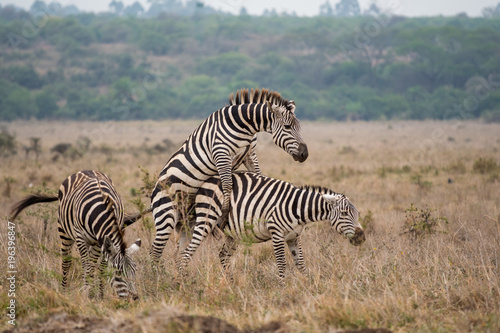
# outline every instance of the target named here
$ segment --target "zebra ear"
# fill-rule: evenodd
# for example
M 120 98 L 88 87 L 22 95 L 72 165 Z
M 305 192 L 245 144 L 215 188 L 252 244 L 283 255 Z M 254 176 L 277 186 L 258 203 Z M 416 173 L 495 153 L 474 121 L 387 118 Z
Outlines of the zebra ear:
M 294 101 L 292 100 L 290 100 L 287 104 L 287 110 L 293 113 L 294 113 L 296 106 Z
M 107 254 L 109 257 L 113 257 L 115 256 L 117 252 L 115 248 L 113 243 L 109 237 L 110 236 L 105 236 L 104 239 L 102 247 L 103 252 Z
M 328 194 L 323 194 L 323 199 L 324 199 L 331 204 L 335 206 L 337 206 L 340 202 L 341 198 L 339 196 Z
M 126 253 L 129 255 L 133 255 L 135 253 L 140 249 L 141 245 L 141 240 L 140 238 L 136 240 L 131 246 L 126 249 Z
M 279 108 L 274 105 L 269 101 L 266 101 L 266 105 L 271 112 L 278 116 L 281 116 L 281 114 L 279 110 Z

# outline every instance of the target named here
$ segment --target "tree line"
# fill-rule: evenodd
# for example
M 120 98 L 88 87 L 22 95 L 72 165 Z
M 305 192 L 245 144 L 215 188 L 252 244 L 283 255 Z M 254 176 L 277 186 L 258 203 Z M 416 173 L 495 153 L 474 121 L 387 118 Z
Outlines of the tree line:
M 374 11 L 369 15 L 327 16 L 330 9 L 325 5 L 322 9 L 325 14 L 315 17 L 228 15 L 220 12 L 204 14 L 181 15 L 163 14 L 150 18 L 84 13 L 64 16 L 38 15 L 28 12 L 5 13 L 5 7 L 0 9 L 0 120 L 31 119 L 84 119 L 89 120 L 128 119 L 202 118 L 226 104 L 229 94 L 243 87 L 263 87 L 278 91 L 286 98 L 296 100 L 299 118 L 314 120 L 325 119 L 348 120 L 481 118 L 487 121 L 500 121 L 500 19 L 493 14 L 482 18 L 470 18 L 465 15 L 450 17 L 405 18 L 382 11 Z

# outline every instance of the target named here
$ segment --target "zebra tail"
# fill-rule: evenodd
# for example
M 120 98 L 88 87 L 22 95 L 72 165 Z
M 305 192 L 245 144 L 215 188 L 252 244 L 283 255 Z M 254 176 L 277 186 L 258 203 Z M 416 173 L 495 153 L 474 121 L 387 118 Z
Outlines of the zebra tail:
M 140 219 L 147 214 L 152 212 L 153 209 L 151 205 L 150 207 L 149 207 L 145 210 L 141 212 L 135 213 L 126 213 L 124 217 L 124 227 L 122 228 L 125 228 L 134 223 L 138 220 Z
M 18 215 L 20 213 L 26 208 L 32 205 L 40 203 L 57 201 L 58 200 L 58 196 L 54 195 L 42 194 L 33 194 L 28 196 L 14 205 L 10 213 L 11 218 L 9 218 L 13 221 Z

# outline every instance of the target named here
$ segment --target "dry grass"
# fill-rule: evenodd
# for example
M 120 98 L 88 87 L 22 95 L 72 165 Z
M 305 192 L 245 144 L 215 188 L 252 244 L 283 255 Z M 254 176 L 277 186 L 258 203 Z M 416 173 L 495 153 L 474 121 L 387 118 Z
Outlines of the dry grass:
M 310 157 L 304 164 L 298 164 L 273 144 L 268 134 L 259 135 L 258 155 L 263 173 L 298 184 L 319 184 L 347 194 L 358 208 L 367 231 L 367 242 L 360 247 L 354 247 L 323 224 L 311 225 L 303 234 L 304 255 L 310 271 L 307 277 L 298 274 L 289 257 L 286 287 L 278 287 L 277 269 L 270 244 L 241 245 L 233 263 L 235 281 L 231 284 L 223 278 L 218 260 L 218 243 L 212 239 L 202 246 L 188 268 L 189 277 L 180 287 L 175 284 L 176 274 L 173 263 L 174 242 L 169 242 L 164 253 L 166 271 L 156 274 L 150 267 L 147 254 L 155 231 L 150 229 L 151 219 L 131 227 L 127 232 L 129 242 L 141 236 L 144 248 L 137 256 L 139 270 L 137 280 L 141 301 L 128 303 L 117 299 L 108 286 L 104 301 L 90 301 L 82 295 L 79 258 L 76 251 L 69 292 L 61 293 L 59 242 L 56 227 L 56 204 L 39 205 L 22 214 L 17 222 L 17 284 L 18 324 L 33 325 L 59 313 L 109 319 L 116 325 L 127 320 L 134 324 L 134 331 L 155 331 L 163 327 L 153 325 L 160 312 L 217 317 L 242 330 L 258 329 L 265 325 L 277 331 L 306 332 L 334 332 L 338 329 L 387 328 L 395 332 L 496 332 L 500 330 L 500 175 L 500 126 L 477 123 L 409 122 L 304 123 L 303 136 L 309 145 Z M 168 138 L 178 146 L 198 122 L 145 121 L 121 123 L 76 123 L 18 122 L 6 124 L 10 132 L 16 132 L 18 142 L 27 145 L 30 137 L 41 137 L 42 153 L 38 163 L 20 151 L 15 157 L 1 158 L 0 215 L 4 221 L 10 206 L 31 191 L 45 188 L 56 189 L 69 174 L 81 169 L 97 169 L 106 173 L 113 179 L 129 211 L 136 209 L 131 201 L 142 185 L 143 168 L 154 174 L 159 172 L 172 152 L 153 154 L 148 149 Z M 75 143 L 80 135 L 88 136 L 93 142 L 92 149 L 79 160 L 62 159 L 52 162 L 51 146 L 63 142 Z M 416 238 L 406 233 L 413 203 L 417 220 L 423 211 L 438 222 Z M 0 233 L 0 264 L 5 267 L 7 231 L 4 227 Z M 0 308 L 5 309 L 8 301 L 6 284 L 0 288 Z M 198 331 L 192 327 L 169 327 L 175 331 Z M 9 328 L 5 318 L 0 324 L 0 328 Z M 5 282 L 3 266 L 0 279 Z M 43 220 L 48 220 L 46 231 Z

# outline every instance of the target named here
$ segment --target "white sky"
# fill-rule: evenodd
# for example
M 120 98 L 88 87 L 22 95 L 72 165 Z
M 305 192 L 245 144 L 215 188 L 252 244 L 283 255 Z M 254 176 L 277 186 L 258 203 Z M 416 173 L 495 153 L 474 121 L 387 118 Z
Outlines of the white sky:
M 500 0 L 358 0 L 361 6 L 362 10 L 368 8 L 371 3 L 375 2 L 381 8 L 390 10 L 391 13 L 410 17 L 419 16 L 437 16 L 439 15 L 450 16 L 465 12 L 470 16 L 481 16 L 482 8 L 495 6 Z M 262 14 L 265 9 L 270 9 L 274 8 L 278 13 L 285 12 L 291 13 L 294 12 L 300 16 L 313 16 L 319 14 L 319 7 L 327 0 L 291 0 L 201 0 L 199 1 L 216 8 L 229 12 L 238 13 L 241 7 L 245 7 L 250 14 Z M 63 6 L 72 4 L 77 6 L 80 10 L 97 12 L 102 11 L 107 11 L 109 3 L 113 0 L 56 0 Z M 34 0 L 0 0 L 0 4 L 3 6 L 7 4 L 15 4 L 26 9 L 30 7 Z M 150 6 L 147 0 L 138 0 L 146 9 Z M 137 0 L 121 0 L 125 5 L 129 5 Z M 341 0 L 329 0 L 330 4 L 333 6 Z M 46 4 L 55 0 L 45 0 Z

